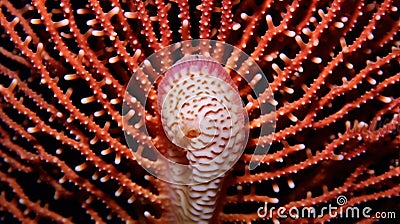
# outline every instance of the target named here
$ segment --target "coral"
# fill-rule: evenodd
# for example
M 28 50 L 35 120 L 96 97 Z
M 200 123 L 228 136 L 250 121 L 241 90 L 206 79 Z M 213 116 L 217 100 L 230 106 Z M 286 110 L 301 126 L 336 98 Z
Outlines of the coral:
M 0 5 L 0 157 L 0 217 L 3 222 L 62 222 L 85 223 L 95 222 L 166 223 L 176 219 L 173 200 L 168 192 L 171 185 L 147 173 L 128 146 L 123 131 L 130 134 L 141 150 L 153 144 L 166 154 L 173 148 L 163 132 L 157 107 L 157 86 L 149 81 L 155 77 L 136 72 L 139 66 L 147 57 L 172 43 L 193 39 L 212 39 L 231 44 L 247 53 L 260 66 L 270 83 L 270 92 L 266 89 L 256 98 L 251 89 L 259 84 L 259 76 L 251 77 L 252 82 L 247 82 L 236 74 L 231 74 L 233 84 L 238 90 L 249 116 L 249 140 L 243 155 L 223 180 L 211 219 L 205 221 L 226 223 L 289 222 L 323 222 L 338 219 L 346 219 L 344 210 L 349 207 L 372 208 L 371 217 L 354 217 L 348 221 L 372 222 L 379 219 L 377 212 L 400 210 L 399 154 L 400 144 L 399 122 L 400 96 L 399 1 L 344 1 L 260 0 L 240 1 L 184 1 L 138 0 L 132 1 L 100 0 L 78 1 L 69 0 L 53 1 L 17 1 L 1 0 Z M 291 208 L 336 206 L 337 217 L 330 216 L 327 211 L 318 217 L 293 219 L 279 217 L 276 208 L 261 216 L 257 212 L 266 202 L 269 206 Z M 137 89 L 149 93 L 149 103 L 145 106 L 132 96 L 127 100 L 132 112 L 122 113 L 126 86 L 132 77 Z M 276 134 L 260 135 L 260 126 L 276 119 Z M 272 144 L 267 156 L 252 154 L 256 146 Z M 237 68 L 240 75 L 249 69 L 247 64 L 238 64 L 233 55 L 228 65 Z M 276 107 L 276 117 L 269 114 L 260 114 L 260 108 L 270 103 Z M 261 159 L 261 164 L 252 171 L 248 166 L 253 156 Z M 137 121 L 132 128 L 123 128 L 124 118 Z M 340 207 L 337 202 L 344 196 L 348 201 Z M 147 125 L 149 134 L 139 131 L 143 125 Z M 138 120 L 145 112 L 146 124 Z M 170 64 L 166 56 L 160 63 Z

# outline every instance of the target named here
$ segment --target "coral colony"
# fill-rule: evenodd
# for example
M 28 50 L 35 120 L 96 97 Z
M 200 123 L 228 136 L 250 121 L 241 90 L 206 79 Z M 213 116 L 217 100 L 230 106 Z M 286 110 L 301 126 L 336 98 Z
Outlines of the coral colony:
M 19 1 L 1 0 L 0 8 L 0 223 L 233 223 L 353 222 L 368 223 L 383 221 L 393 222 L 400 217 L 400 127 L 399 123 L 400 99 L 400 38 L 399 1 L 391 0 L 369 1 L 241 0 L 164 0 L 108 0 L 46 0 Z

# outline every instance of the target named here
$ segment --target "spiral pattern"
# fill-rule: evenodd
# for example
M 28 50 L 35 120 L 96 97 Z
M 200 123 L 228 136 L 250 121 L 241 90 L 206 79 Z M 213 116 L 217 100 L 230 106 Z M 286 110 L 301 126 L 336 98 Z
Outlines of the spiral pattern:
M 230 168 L 240 156 L 245 144 L 245 134 L 244 130 L 245 124 L 244 113 L 241 99 L 229 75 L 219 63 L 210 60 L 202 56 L 186 56 L 178 62 L 170 69 L 166 73 L 164 78 L 159 85 L 158 102 L 159 113 L 161 114 L 163 126 L 167 137 L 177 146 L 187 151 L 187 158 L 193 170 L 194 183 L 206 182 L 219 176 Z
M 159 85 L 158 96 L 158 110 L 161 115 L 163 127 L 166 135 L 171 142 L 185 151 L 189 165 L 193 186 L 186 187 L 182 186 L 173 188 L 177 193 L 175 200 L 177 207 L 189 207 L 178 216 L 188 218 L 180 221 L 187 222 L 206 220 L 211 218 L 213 211 L 212 207 L 215 203 L 221 176 L 232 167 L 239 158 L 246 143 L 245 121 L 244 112 L 240 96 L 229 75 L 220 64 L 200 55 L 193 55 L 184 57 L 168 70 Z
M 337 198 L 337 204 L 340 206 L 345 205 L 347 202 L 347 198 L 345 196 L 341 195 L 340 194 Z

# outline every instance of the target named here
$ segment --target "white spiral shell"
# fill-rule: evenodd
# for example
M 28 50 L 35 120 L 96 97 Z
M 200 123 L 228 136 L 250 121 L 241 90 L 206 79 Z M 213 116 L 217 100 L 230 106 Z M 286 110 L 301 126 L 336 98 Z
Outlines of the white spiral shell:
M 161 115 L 165 133 L 172 143 L 182 148 L 187 150 L 187 157 L 195 172 L 205 171 L 206 173 L 192 176 L 199 179 L 195 182 L 206 182 L 217 177 L 214 171 L 221 173 L 221 170 L 228 170 L 242 152 L 245 142 L 245 118 L 241 99 L 229 75 L 220 64 L 202 56 L 186 56 L 167 71 L 164 78 L 159 84 L 158 101 L 158 109 Z M 220 167 L 225 165 L 230 167 Z
M 158 110 L 160 114 L 165 134 L 173 144 L 186 152 L 186 157 L 189 163 L 190 175 L 183 178 L 192 178 L 187 181 L 195 185 L 189 186 L 174 186 L 175 203 L 180 209 L 180 217 L 186 217 L 179 221 L 186 222 L 199 222 L 210 219 L 213 212 L 221 178 L 233 165 L 241 155 L 246 143 L 246 118 L 241 99 L 237 90 L 227 71 L 218 63 L 200 55 L 186 56 L 168 70 L 158 87 Z M 171 178 L 180 178 L 176 176 Z

